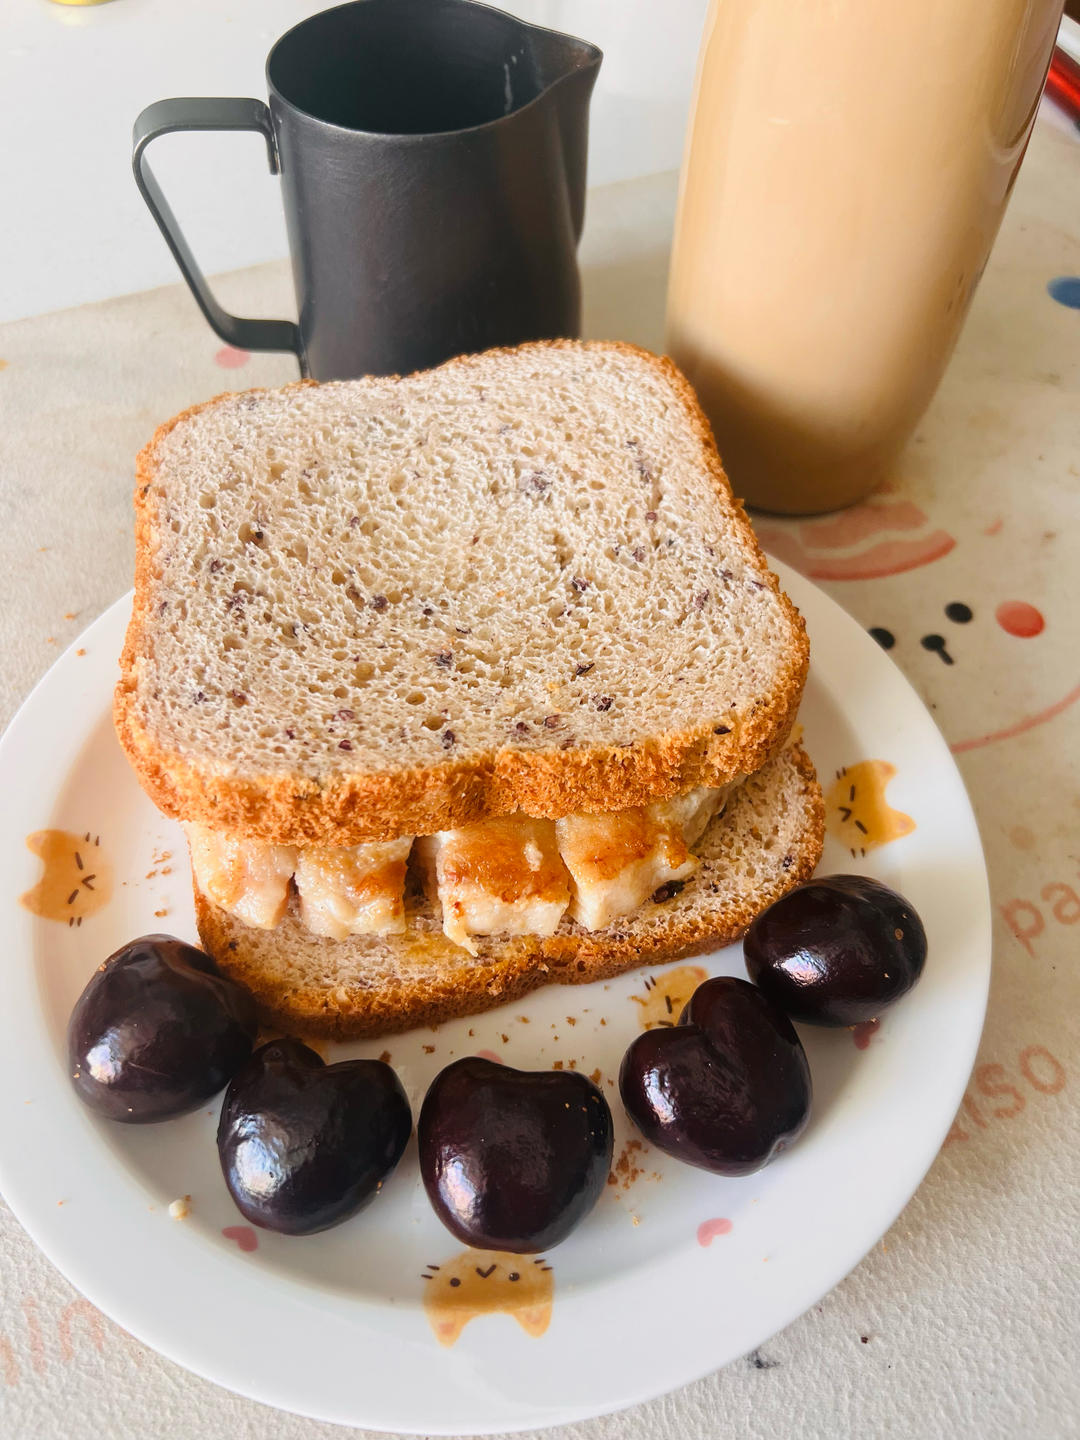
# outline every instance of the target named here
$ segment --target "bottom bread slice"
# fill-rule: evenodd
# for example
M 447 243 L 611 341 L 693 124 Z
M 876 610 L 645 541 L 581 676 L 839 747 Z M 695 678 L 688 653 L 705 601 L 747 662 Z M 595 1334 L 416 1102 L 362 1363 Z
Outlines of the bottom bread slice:
M 479 953 L 475 958 L 443 937 L 437 910 L 417 895 L 408 902 L 408 933 L 384 938 L 356 937 L 337 942 L 315 936 L 302 925 L 293 909 L 274 931 L 251 929 L 195 891 L 199 937 L 222 971 L 251 990 L 265 1022 L 293 1032 L 342 1039 L 390 1033 L 486 1010 L 549 982 L 587 983 L 635 968 L 721 947 L 742 936 L 753 917 L 811 873 L 822 855 L 825 810 L 813 766 L 801 747 L 794 744 L 741 784 L 694 848 L 701 861 L 699 869 L 672 898 L 651 901 L 604 931 L 589 932 L 566 918 L 553 936 L 476 936 Z

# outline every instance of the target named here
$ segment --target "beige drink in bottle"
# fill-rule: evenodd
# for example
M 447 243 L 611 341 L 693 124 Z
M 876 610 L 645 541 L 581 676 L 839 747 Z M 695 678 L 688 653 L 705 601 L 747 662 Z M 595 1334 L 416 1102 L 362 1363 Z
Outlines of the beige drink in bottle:
M 787 513 L 812 513 L 853 503 L 885 478 L 940 380 L 995 235 L 1033 122 L 1062 8 L 1059 0 L 712 0 L 705 27 L 681 186 L 668 301 L 668 348 L 699 393 L 736 492 L 757 507 Z

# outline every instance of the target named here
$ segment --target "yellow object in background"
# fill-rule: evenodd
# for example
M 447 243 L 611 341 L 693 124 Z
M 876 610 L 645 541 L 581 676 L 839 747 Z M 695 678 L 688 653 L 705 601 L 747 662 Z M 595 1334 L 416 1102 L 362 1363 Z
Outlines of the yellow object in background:
M 54 0 L 54 3 L 77 6 L 87 6 L 108 3 L 108 0 Z

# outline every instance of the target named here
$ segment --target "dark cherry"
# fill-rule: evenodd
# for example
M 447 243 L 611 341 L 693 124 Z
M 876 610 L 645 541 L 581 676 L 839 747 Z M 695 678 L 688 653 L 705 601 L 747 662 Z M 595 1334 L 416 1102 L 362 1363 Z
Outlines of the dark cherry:
M 923 971 L 927 950 L 926 934 L 918 914 L 904 897 L 874 879 L 851 875 L 839 875 L 805 882 L 781 898 L 753 921 L 745 937 L 744 951 L 748 975 L 771 999 L 797 1021 L 828 1026 L 850 1026 L 872 1019 L 910 990 Z
M 805 1053 L 790 1020 L 759 990 L 741 979 L 720 977 L 702 983 L 684 1008 L 677 1025 L 644 1031 L 630 1044 L 620 1068 L 619 1087 L 627 1111 L 650 1142 L 680 1160 L 723 1175 L 744 1175 L 763 1167 L 800 1134 L 810 1117 L 811 1081 Z
M 192 1111 L 220 1091 L 251 1054 L 257 1029 L 254 1001 L 244 989 L 218 974 L 209 955 L 169 935 L 153 934 L 138 938 L 112 954 L 94 974 L 74 1007 L 68 1026 L 68 1055 L 74 1086 L 81 1099 L 99 1114 L 124 1123 L 157 1122 Z
M 477 1057 L 465 1057 L 442 1070 L 428 1090 L 417 1122 L 421 1173 L 431 1204 L 447 1228 L 467 1246 L 521 1253 L 540 1252 L 560 1243 L 589 1212 L 607 1183 L 613 1148 L 613 1119 L 603 1094 L 587 1077 L 572 1071 L 525 1072 Z
M 256 1225 L 290 1235 L 310 1234 L 336 1225 L 361 1209 L 376 1195 L 399 1161 L 411 1134 L 412 1118 L 407 1097 L 392 1067 L 379 1060 L 349 1060 L 327 1066 L 316 1052 L 296 1039 L 281 1039 L 262 1045 L 231 1082 L 223 1103 L 217 1139 L 221 1167 L 231 1196 L 244 1216 Z

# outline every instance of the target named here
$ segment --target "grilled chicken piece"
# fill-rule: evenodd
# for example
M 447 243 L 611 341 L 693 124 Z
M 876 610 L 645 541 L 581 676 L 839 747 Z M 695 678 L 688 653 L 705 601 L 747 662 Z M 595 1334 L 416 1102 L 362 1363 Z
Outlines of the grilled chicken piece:
M 296 868 L 299 851 L 293 846 L 271 844 L 229 836 L 195 823 L 185 824 L 196 883 L 207 897 L 250 927 L 262 929 L 274 929 L 285 915 L 289 897 L 289 883 Z
M 426 870 L 429 892 L 437 896 L 442 908 L 444 934 L 474 955 L 478 951 L 470 935 L 511 934 L 551 935 L 555 931 L 570 901 L 569 879 L 558 853 L 554 822 L 517 815 L 480 822 L 417 840 L 417 854 Z
M 409 836 L 392 841 L 363 844 L 351 847 L 305 847 L 300 850 L 296 876 L 302 922 L 315 934 L 340 941 L 351 935 L 381 935 L 403 933 L 406 927 L 403 900 L 407 861 L 414 837 Z
M 685 795 L 645 806 L 599 815 L 572 815 L 556 822 L 559 852 L 572 878 L 571 917 L 590 931 L 605 929 L 616 919 L 637 910 L 662 884 L 686 879 L 695 872 L 698 863 L 687 847 L 698 839 L 725 798 L 726 790 L 700 788 Z

